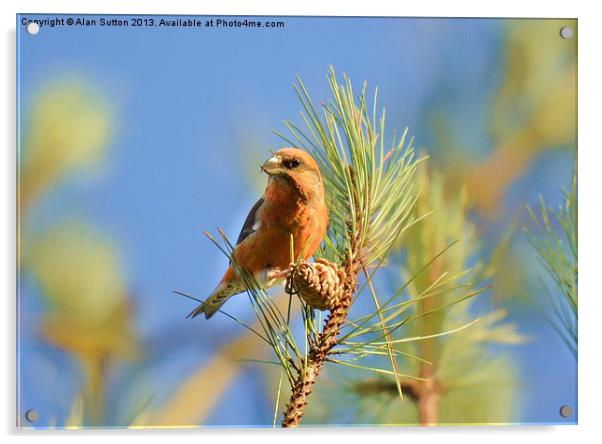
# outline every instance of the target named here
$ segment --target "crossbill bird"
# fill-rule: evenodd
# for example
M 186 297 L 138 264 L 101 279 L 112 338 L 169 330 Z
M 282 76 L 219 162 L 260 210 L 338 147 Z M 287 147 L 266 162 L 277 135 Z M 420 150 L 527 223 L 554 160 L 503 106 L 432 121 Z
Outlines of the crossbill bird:
M 245 221 L 232 253 L 232 257 L 239 268 L 252 275 L 264 289 L 282 282 L 286 277 L 291 260 L 290 253 L 290 240 L 292 234 L 294 249 L 294 258 L 308 259 L 316 251 L 326 232 L 328 224 L 328 212 L 324 197 L 324 186 L 319 168 L 315 160 L 305 151 L 294 148 L 281 148 L 261 166 L 261 171 L 268 175 L 268 183 L 263 195 L 251 209 Z M 207 319 L 214 315 L 229 298 L 246 290 L 245 282 L 231 263 L 217 286 L 207 299 L 188 316 L 193 318 L 204 312 Z

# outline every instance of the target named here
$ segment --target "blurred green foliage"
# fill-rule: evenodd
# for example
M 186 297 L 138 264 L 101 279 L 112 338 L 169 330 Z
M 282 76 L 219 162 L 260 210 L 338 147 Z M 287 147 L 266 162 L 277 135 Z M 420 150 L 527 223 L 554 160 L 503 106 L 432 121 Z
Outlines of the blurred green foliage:
M 415 378 L 402 380 L 404 399 L 399 400 L 393 380 L 384 378 L 361 379 L 350 374 L 345 375 L 346 382 L 335 384 L 321 400 L 336 411 L 342 408 L 334 399 L 332 391 L 347 391 L 347 396 L 339 400 L 346 404 L 357 403 L 352 421 L 365 424 L 459 424 L 511 422 L 515 417 L 517 378 L 509 355 L 491 349 L 492 344 L 519 345 L 524 339 L 512 324 L 505 321 L 505 310 L 493 309 L 478 316 L 478 321 L 449 335 L 439 336 L 439 332 L 451 331 L 465 325 L 475 318 L 472 308 L 475 298 L 459 302 L 470 288 L 477 287 L 490 276 L 479 250 L 479 244 L 474 225 L 469 220 L 468 215 L 470 210 L 466 190 L 452 188 L 441 173 L 423 164 L 419 169 L 416 186 L 421 190 L 415 210 L 416 214 L 432 213 L 413 226 L 397 245 L 398 255 L 404 260 L 393 260 L 389 268 L 398 267 L 398 281 L 407 283 L 407 297 L 417 303 L 410 305 L 417 319 L 401 331 L 395 332 L 393 339 L 417 337 L 416 341 L 400 344 L 395 347 L 409 358 L 402 360 L 400 371 Z M 330 422 L 327 408 L 320 411 L 327 416 L 322 418 L 314 410 L 313 422 Z M 427 289 L 436 289 L 428 299 L 422 296 Z

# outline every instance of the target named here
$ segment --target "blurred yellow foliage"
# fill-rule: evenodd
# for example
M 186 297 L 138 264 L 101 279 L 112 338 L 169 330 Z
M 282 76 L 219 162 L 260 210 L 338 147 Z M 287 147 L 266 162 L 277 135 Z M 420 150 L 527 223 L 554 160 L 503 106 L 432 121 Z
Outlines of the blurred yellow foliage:
M 495 216 L 499 201 L 506 189 L 510 185 L 527 170 L 538 153 L 549 148 L 563 148 L 576 149 L 577 61 L 577 24 L 575 20 L 507 20 L 505 73 L 503 83 L 494 96 L 491 107 L 491 131 L 494 144 L 491 154 L 481 163 L 473 166 L 456 168 L 457 180 L 466 182 L 472 200 L 482 214 Z M 562 39 L 558 31 L 564 26 L 569 26 L 575 31 L 573 39 Z
M 25 133 L 21 135 L 22 145 L 20 155 L 20 205 L 24 209 L 49 186 L 65 175 L 77 169 L 89 167 L 95 164 L 106 149 L 110 133 L 111 115 L 105 103 L 79 81 L 70 81 L 44 88 L 35 99 L 28 114 L 24 116 Z
M 117 255 L 109 242 L 92 233 L 82 225 L 67 223 L 49 231 L 37 240 L 30 251 L 26 253 L 26 262 L 34 273 L 43 290 L 43 294 L 51 304 L 52 311 L 57 312 L 67 319 L 85 324 L 99 326 L 105 324 L 124 305 L 126 292 L 120 264 Z
M 81 225 L 66 223 L 47 232 L 33 242 L 24 256 L 24 265 L 32 272 L 49 304 L 49 308 L 40 322 L 40 332 L 43 340 L 70 353 L 80 363 L 85 379 L 82 395 L 88 420 L 92 425 L 100 423 L 103 413 L 105 372 L 112 359 L 133 359 L 138 353 L 138 346 L 132 330 L 121 268 L 117 255 L 108 241 L 93 234 Z
M 65 422 L 65 429 L 79 429 L 83 427 L 84 421 L 84 406 L 82 397 L 78 395 L 74 399 L 68 416 Z
M 507 22 L 506 41 L 506 69 L 504 82 L 494 97 L 491 119 L 491 127 L 494 138 L 498 140 L 507 138 L 509 134 L 527 127 L 534 131 L 538 142 L 544 144 L 570 143 L 575 133 L 576 113 L 576 59 L 577 51 L 576 20 L 512 20 Z M 575 30 L 575 37 L 565 40 L 560 37 L 559 32 L 563 26 L 569 26 Z

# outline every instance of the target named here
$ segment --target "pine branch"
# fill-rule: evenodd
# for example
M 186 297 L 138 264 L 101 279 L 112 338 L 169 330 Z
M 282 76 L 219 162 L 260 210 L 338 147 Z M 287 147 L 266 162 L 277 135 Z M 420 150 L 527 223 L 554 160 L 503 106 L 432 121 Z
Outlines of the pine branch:
M 554 291 L 550 290 L 542 279 L 542 284 L 548 297 L 549 306 L 545 310 L 540 310 L 545 319 L 552 325 L 576 359 L 577 355 L 577 338 L 578 300 L 577 288 L 578 274 L 578 256 L 577 251 L 578 239 L 577 226 L 578 222 L 577 207 L 577 171 L 575 166 L 571 179 L 571 188 L 569 192 L 563 191 L 563 202 L 557 209 L 548 208 L 541 197 L 538 214 L 527 205 L 527 210 L 535 227 L 543 233 L 538 236 L 526 229 L 529 241 L 536 252 L 547 276 L 552 280 Z
M 357 285 L 357 274 L 362 265 L 359 249 L 358 236 L 352 236 L 353 240 L 349 254 L 343 262 L 343 268 L 346 276 L 341 297 L 326 319 L 322 330 L 317 340 L 312 345 L 309 352 L 307 363 L 297 377 L 294 383 L 290 400 L 285 410 L 282 427 L 295 427 L 299 425 L 313 387 L 329 354 L 336 345 L 338 336 L 346 320 Z
M 313 387 L 329 354 L 336 344 L 336 338 L 347 317 L 352 298 L 356 280 L 355 276 L 351 275 L 345 283 L 346 290 L 339 304 L 335 309 L 331 311 L 325 322 L 323 329 L 317 341 L 311 348 L 308 357 L 307 363 L 294 382 L 292 394 L 284 413 L 284 418 L 282 422 L 282 427 L 295 427 L 299 425 Z M 348 267 L 345 272 L 351 273 L 353 267 Z

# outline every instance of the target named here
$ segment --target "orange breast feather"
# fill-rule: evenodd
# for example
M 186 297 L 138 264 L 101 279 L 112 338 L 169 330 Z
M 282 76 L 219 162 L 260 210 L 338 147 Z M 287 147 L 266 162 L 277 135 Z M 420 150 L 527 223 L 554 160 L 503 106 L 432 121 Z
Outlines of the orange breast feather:
M 257 231 L 244 242 L 244 249 L 235 252 L 235 258 L 239 264 L 245 264 L 245 268 L 253 273 L 274 267 L 282 269 L 288 267 L 290 260 L 290 235 L 293 234 L 295 259 L 301 256 L 304 260 L 312 256 L 322 240 L 328 226 L 328 213 L 322 199 L 312 202 L 291 194 L 290 190 L 280 186 L 268 187 L 264 196 L 265 200 L 257 215 L 260 227 Z

